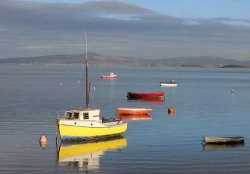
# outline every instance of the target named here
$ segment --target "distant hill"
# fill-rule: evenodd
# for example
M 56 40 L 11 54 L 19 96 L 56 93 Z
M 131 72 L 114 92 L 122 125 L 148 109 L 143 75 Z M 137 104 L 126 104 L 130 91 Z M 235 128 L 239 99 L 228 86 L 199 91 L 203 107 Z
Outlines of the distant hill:
M 250 68 L 250 61 L 240 61 L 232 59 L 228 59 L 224 58 L 207 56 L 185 57 L 164 58 L 160 59 L 147 59 L 131 57 L 113 56 L 108 56 L 95 53 L 88 53 L 88 60 L 89 64 L 104 65 L 108 65 L 131 66 L 166 66 L 189 67 L 208 67 L 235 68 L 233 67 L 242 68 Z M 85 62 L 85 54 L 74 54 L 72 55 L 53 55 L 33 57 L 26 57 L 12 58 L 0 59 L 0 64 L 81 64 Z
M 85 62 L 85 54 L 73 54 L 71 55 L 50 55 L 46 56 L 28 57 L 22 57 L 10 58 L 0 59 L 0 64 L 81 64 Z M 131 57 L 121 57 L 115 56 L 117 57 L 110 56 L 106 56 L 95 53 L 88 53 L 88 62 L 91 64 L 110 65 L 130 65 L 130 62 L 135 60 Z
M 250 61 L 242 61 L 231 59 L 222 58 L 218 57 L 206 56 L 197 56 L 195 57 L 179 57 L 163 59 L 158 59 L 157 62 L 164 66 L 176 66 L 189 67 L 187 66 L 196 67 L 225 67 L 225 68 L 230 66 L 233 67 L 234 65 L 238 67 L 250 67 Z

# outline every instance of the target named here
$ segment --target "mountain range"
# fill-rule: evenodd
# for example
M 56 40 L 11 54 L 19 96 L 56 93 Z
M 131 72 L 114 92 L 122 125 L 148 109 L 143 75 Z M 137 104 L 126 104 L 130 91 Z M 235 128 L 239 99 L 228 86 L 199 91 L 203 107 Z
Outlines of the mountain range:
M 243 61 L 231 59 L 216 57 L 207 56 L 179 57 L 170 58 L 154 59 L 146 59 L 133 57 L 113 56 L 102 55 L 97 53 L 88 53 L 88 63 L 90 64 L 101 65 L 105 66 L 106 65 L 131 66 L 149 66 L 156 67 L 154 66 L 162 67 L 166 66 L 168 67 L 172 66 L 177 67 L 216 67 L 225 68 L 229 67 L 234 68 L 232 67 L 245 68 L 250 68 L 250 61 Z M 28 57 L 24 57 L 10 58 L 0 59 L 0 64 L 60 64 L 64 65 L 71 64 L 81 64 L 85 62 L 85 54 L 73 54 L 71 55 L 50 55 L 46 56 Z

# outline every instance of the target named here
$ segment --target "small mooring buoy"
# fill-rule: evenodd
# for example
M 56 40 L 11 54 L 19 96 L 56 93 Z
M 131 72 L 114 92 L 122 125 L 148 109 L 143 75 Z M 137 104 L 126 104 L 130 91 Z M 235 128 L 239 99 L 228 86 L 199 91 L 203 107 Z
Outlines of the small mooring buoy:
M 234 94 L 234 90 L 232 88 L 231 93 L 232 94 Z
M 170 115 L 174 115 L 174 108 L 172 107 L 171 106 L 168 110 L 168 114 Z
M 40 136 L 39 143 L 41 148 L 44 149 L 46 146 L 47 139 L 45 134 L 44 133 Z

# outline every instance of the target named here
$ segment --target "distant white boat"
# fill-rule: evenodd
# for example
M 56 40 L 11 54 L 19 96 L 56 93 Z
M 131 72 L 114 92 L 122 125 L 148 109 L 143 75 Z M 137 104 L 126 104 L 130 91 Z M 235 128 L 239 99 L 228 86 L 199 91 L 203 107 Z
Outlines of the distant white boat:
M 177 87 L 178 84 L 177 81 L 173 80 L 168 81 L 170 82 L 160 82 L 160 86 L 167 87 Z

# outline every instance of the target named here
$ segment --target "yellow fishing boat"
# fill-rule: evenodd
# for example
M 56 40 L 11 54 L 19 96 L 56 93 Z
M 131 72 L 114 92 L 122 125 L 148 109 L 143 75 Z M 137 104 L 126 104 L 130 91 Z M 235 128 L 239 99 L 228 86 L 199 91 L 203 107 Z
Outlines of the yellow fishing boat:
M 84 109 L 74 109 L 66 111 L 63 118 L 58 118 L 57 121 L 57 132 L 59 132 L 61 139 L 61 140 L 68 139 L 83 139 L 96 138 L 115 136 L 119 135 L 125 132 L 127 128 L 127 123 L 123 123 L 121 120 L 111 119 L 104 119 L 104 118 L 100 116 L 100 109 L 96 109 L 92 108 L 89 107 L 89 90 L 90 84 L 88 81 L 88 72 L 87 49 L 87 37 L 85 32 L 86 42 L 86 59 L 85 63 L 86 69 L 86 108 Z
M 61 144 L 57 152 L 57 159 L 58 165 L 66 166 L 70 166 L 78 168 L 80 170 L 90 171 L 93 170 L 98 170 L 99 168 L 99 159 L 103 156 L 106 151 L 108 151 L 125 148 L 127 145 L 127 141 L 124 137 L 120 136 L 119 138 L 89 143 L 79 144 Z
M 84 109 L 77 109 L 66 111 L 65 114 L 64 118 L 62 118 L 58 119 L 58 127 L 60 135 L 62 140 L 67 139 L 81 139 L 96 138 L 100 137 L 101 138 L 104 136 L 116 136 L 125 132 L 127 128 L 127 123 L 123 123 L 122 121 L 112 119 L 108 120 L 104 119 L 101 119 L 100 114 L 100 110 L 98 109 L 93 109 L 88 108 Z

